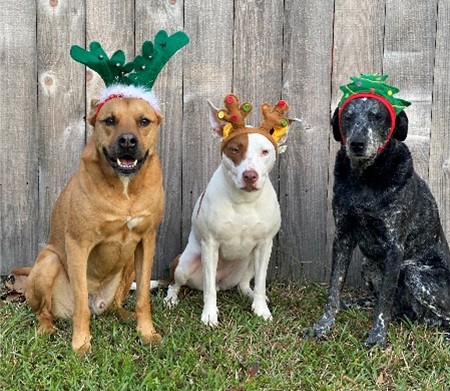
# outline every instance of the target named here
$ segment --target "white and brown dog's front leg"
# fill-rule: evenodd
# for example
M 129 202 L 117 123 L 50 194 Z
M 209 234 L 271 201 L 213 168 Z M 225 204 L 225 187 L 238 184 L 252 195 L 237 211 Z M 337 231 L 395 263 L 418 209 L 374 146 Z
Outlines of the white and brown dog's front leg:
M 216 326 L 218 322 L 217 295 L 216 280 L 219 252 L 218 244 L 213 238 L 209 238 L 201 241 L 201 247 L 202 270 L 203 276 L 203 289 L 204 305 L 201 317 L 202 322 L 210 326 Z
M 267 305 L 266 288 L 266 283 L 267 271 L 272 249 L 272 238 L 259 243 L 253 251 L 254 260 L 255 276 L 252 309 L 255 314 L 266 320 L 272 320 L 272 315 Z
M 156 331 L 153 324 L 151 315 L 150 296 L 149 297 L 151 273 L 155 249 L 156 232 L 150 232 L 143 236 L 142 240 L 138 245 L 135 252 L 135 275 L 137 288 L 136 295 L 136 310 L 137 330 L 141 337 L 144 343 L 160 344 L 162 338 Z
M 66 249 L 68 272 L 70 278 L 70 282 L 73 294 L 74 305 L 73 320 L 72 349 L 78 354 L 81 355 L 91 350 L 91 338 L 89 326 L 90 320 L 90 312 L 88 302 L 87 271 L 87 264 L 89 252 L 88 246 L 84 243 L 67 236 L 65 245 Z

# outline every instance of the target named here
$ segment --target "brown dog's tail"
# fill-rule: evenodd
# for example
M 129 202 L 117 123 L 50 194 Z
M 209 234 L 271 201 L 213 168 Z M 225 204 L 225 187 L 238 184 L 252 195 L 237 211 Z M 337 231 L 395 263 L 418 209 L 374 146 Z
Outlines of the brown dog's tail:
M 23 267 L 21 268 L 16 268 L 12 270 L 11 269 L 11 274 L 16 275 L 20 275 L 29 276 L 30 273 L 32 269 L 31 267 Z

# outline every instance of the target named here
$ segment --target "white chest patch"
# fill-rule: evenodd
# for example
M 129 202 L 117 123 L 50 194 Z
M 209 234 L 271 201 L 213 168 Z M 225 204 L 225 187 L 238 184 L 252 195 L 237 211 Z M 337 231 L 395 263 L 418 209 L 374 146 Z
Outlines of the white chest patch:
M 137 217 L 131 218 L 133 217 L 129 216 L 126 221 L 126 223 L 129 229 L 131 230 L 134 228 L 142 221 L 143 217 Z

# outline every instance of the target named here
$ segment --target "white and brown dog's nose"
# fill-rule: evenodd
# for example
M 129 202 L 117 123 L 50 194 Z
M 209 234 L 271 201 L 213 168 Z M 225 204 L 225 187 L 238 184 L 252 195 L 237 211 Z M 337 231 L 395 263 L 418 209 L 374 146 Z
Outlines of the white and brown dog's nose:
M 242 177 L 243 180 L 246 185 L 249 186 L 255 185 L 255 184 L 259 178 L 259 177 L 258 173 L 254 170 L 247 170 L 243 172 Z

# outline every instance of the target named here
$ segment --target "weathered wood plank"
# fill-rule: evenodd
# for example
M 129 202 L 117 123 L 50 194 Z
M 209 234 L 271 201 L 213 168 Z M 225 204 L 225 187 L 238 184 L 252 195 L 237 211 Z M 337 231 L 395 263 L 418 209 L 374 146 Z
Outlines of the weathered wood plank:
M 401 89 L 398 96 L 413 103 L 406 111 L 409 119 L 409 131 L 406 143 L 413 154 L 415 169 L 424 179 L 428 181 L 429 147 L 431 120 L 431 112 L 434 56 L 435 50 L 437 0 L 401 2 L 389 0 L 386 3 L 386 21 L 383 69 L 384 73 L 390 75 L 388 82 Z
M 168 268 L 173 258 L 180 252 L 181 242 L 181 225 L 182 213 L 181 209 L 182 181 L 179 168 L 182 161 L 183 95 L 182 75 L 184 58 L 187 54 L 188 45 L 173 56 L 160 74 L 153 88 L 155 93 L 159 100 L 164 121 L 160 128 L 159 145 L 159 152 L 163 170 L 166 201 L 164 216 L 158 235 L 156 252 L 153 273 L 153 278 L 163 278 L 168 276 Z M 171 35 L 177 31 L 183 30 L 183 3 L 174 1 L 165 2 L 140 0 L 136 2 L 136 52 L 140 52 L 142 42 L 149 39 L 153 41 L 154 36 L 159 30 L 164 29 Z
M 38 166 L 37 149 L 38 131 L 36 109 L 37 105 L 36 86 L 36 7 L 34 2 L 19 0 L 2 7 L 0 22 L 2 28 L 1 46 L 0 109 L 0 125 L 2 140 L 0 146 L 1 154 L 0 179 L 0 272 L 7 273 L 12 267 L 29 263 L 34 257 L 37 246 L 38 228 Z
M 280 200 L 282 208 L 283 222 L 280 234 L 280 254 L 279 267 L 281 275 L 286 278 L 316 280 L 325 278 L 326 253 L 327 207 L 329 120 L 331 60 L 332 47 L 333 5 L 327 1 L 300 0 L 286 3 L 285 49 L 284 70 L 284 96 L 290 103 L 290 114 L 303 120 L 307 125 L 294 124 L 289 134 L 287 154 L 281 158 L 280 184 Z
M 450 45 L 449 41 L 450 33 L 450 3 L 445 0 L 440 0 L 438 6 L 436 53 L 434 69 L 434 78 L 432 112 L 432 121 L 429 163 L 430 167 L 429 174 L 429 184 L 438 204 L 440 212 L 441 220 L 447 240 L 450 240 L 450 198 L 449 194 L 450 186 L 450 85 Z
M 251 101 L 254 107 L 246 123 L 258 126 L 262 121 L 260 106 L 266 101 L 273 106 L 282 96 L 283 54 L 283 23 L 278 22 L 284 18 L 283 2 L 262 2 L 257 0 L 237 2 L 235 14 L 233 90 L 242 101 Z M 270 274 L 274 275 L 277 269 L 277 240 L 275 240 L 271 261 L 269 265 Z M 271 179 L 276 190 L 278 190 L 278 162 L 271 173 Z
M 336 2 L 334 28 L 334 46 L 333 50 L 331 108 L 333 113 L 341 97 L 339 86 L 350 82 L 349 77 L 363 73 L 382 73 L 385 0 L 367 0 L 356 2 L 352 0 L 345 0 Z M 329 196 L 327 261 L 322 266 L 326 267 L 328 273 L 331 269 L 331 251 L 334 234 L 334 219 L 332 214 L 331 201 L 333 194 L 333 175 L 335 155 L 340 146 L 330 134 L 330 146 L 329 185 L 328 192 Z M 351 285 L 358 285 L 362 283 L 360 275 L 361 257 L 356 251 L 346 281 Z
M 113 0 L 109 1 L 99 0 L 85 0 L 86 4 L 86 42 L 87 46 L 93 40 L 100 42 L 105 52 L 110 55 L 119 49 L 123 50 L 127 58 L 133 58 L 134 54 L 134 46 L 135 15 L 134 2 L 130 1 Z M 97 99 L 104 86 L 103 82 L 98 74 L 90 70 L 86 70 L 86 112 L 89 113 L 91 99 Z
M 85 108 L 84 103 L 85 88 L 84 81 L 84 69 L 70 58 L 69 53 L 71 44 L 84 42 L 84 28 L 85 20 L 83 0 L 69 2 L 37 2 L 37 20 L 39 28 L 37 32 L 38 72 L 39 81 L 38 88 L 38 107 L 37 112 L 39 127 L 39 136 L 38 140 L 39 153 L 39 243 L 45 243 L 48 237 L 50 216 L 54 204 L 62 189 L 79 165 L 80 152 L 84 145 L 85 137 L 85 127 L 83 117 Z
M 177 174 L 182 177 L 182 248 L 186 243 L 190 228 L 191 216 L 194 205 L 219 163 L 219 140 L 213 138 L 209 121 L 207 99 L 211 100 L 216 107 L 222 107 L 224 95 L 231 91 L 232 86 L 233 54 L 233 2 L 219 2 L 211 0 L 191 0 L 185 8 L 185 29 L 192 41 L 183 53 L 184 89 L 182 143 L 182 160 Z

